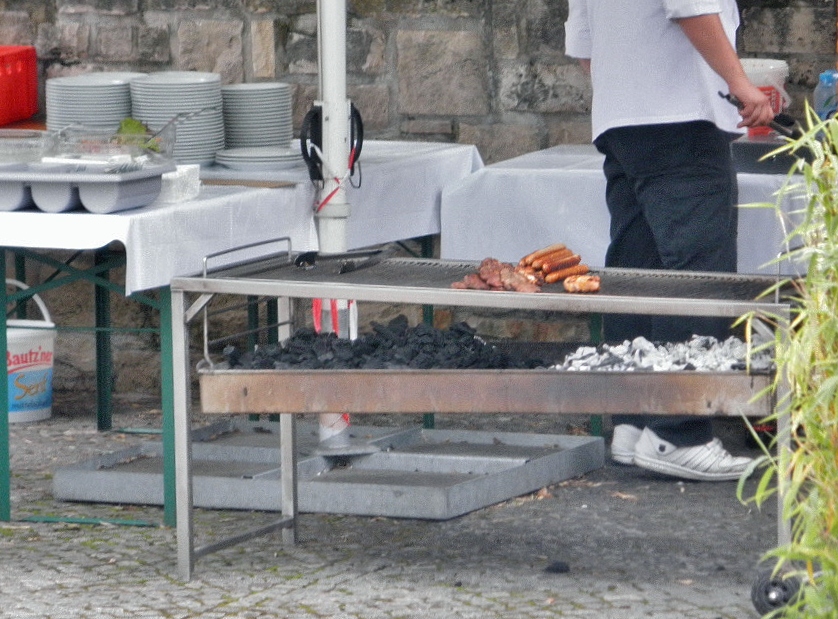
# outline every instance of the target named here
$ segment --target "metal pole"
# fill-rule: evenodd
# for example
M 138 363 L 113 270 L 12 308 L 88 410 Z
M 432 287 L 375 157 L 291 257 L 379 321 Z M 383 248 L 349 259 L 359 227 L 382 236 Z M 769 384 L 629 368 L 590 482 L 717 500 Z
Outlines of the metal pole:
M 111 326 L 110 291 L 94 282 L 96 362 L 97 392 L 97 426 L 99 431 L 109 431 L 112 427 L 112 401 L 113 379 L 113 365 L 110 328 Z M 102 250 L 94 252 L 94 264 L 98 265 L 109 261 L 107 250 Z M 101 279 L 108 280 L 109 270 L 104 270 L 98 275 Z
M 350 105 L 346 95 L 346 0 L 318 0 L 317 6 L 318 26 L 318 48 L 320 105 L 322 112 L 322 173 L 324 180 L 322 203 L 315 214 L 318 236 L 319 251 L 324 254 L 345 252 L 348 246 L 346 229 L 350 208 L 341 182 L 349 168 L 349 125 Z M 319 416 L 319 436 L 321 445 L 330 447 L 345 446 L 349 443 L 349 416 L 345 414 L 324 414 Z M 341 323 L 338 313 L 338 301 L 322 299 L 323 311 L 328 308 L 330 317 L 326 325 L 337 325 Z
M 164 500 L 164 523 L 168 526 L 175 526 L 177 518 L 176 505 L 175 469 L 174 406 L 174 375 L 173 360 L 181 357 L 174 357 L 173 346 L 171 292 L 169 287 L 161 287 L 159 292 L 160 339 L 161 359 L 161 392 L 162 428 Z
M 189 334 L 185 314 L 185 292 L 166 290 L 171 293 L 169 308 L 169 330 L 171 337 L 172 393 L 176 499 L 176 528 L 178 575 L 184 581 L 190 580 L 194 565 L 193 512 L 191 445 L 191 407 L 189 345 Z
M 341 183 L 349 168 L 349 127 L 350 105 L 346 95 L 346 0 L 317 0 L 318 25 L 320 106 L 322 111 L 322 172 L 324 180 L 323 195 L 328 201 L 321 205 L 315 215 L 318 233 L 319 251 L 323 253 L 341 253 L 347 251 L 346 225 L 351 210 Z
M 10 521 L 11 517 L 10 478 L 9 418 L 8 368 L 7 350 L 8 351 L 6 310 L 7 306 L 7 295 L 5 283 L 0 296 L 0 304 L 3 308 L 0 324 L 0 348 L 3 352 L 2 369 L 3 378 L 0 382 L 0 399 L 2 406 L 0 417 L 0 521 Z M 5 282 L 6 264 L 6 254 L 4 249 L 0 249 L 0 271 L 4 274 L 3 278 Z

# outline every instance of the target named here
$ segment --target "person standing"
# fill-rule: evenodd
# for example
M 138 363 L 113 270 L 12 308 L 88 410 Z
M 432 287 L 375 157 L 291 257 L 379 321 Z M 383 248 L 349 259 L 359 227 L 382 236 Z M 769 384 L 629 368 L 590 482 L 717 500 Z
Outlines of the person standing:
M 578 59 L 592 79 L 592 136 L 595 147 L 605 156 L 606 201 L 610 216 L 610 242 L 604 263 L 608 267 L 736 272 L 737 184 L 729 144 L 746 127 L 769 124 L 774 116 L 768 97 L 748 79 L 735 49 L 735 33 L 740 21 L 736 0 L 570 0 L 565 30 L 566 55 Z M 614 460 L 686 479 L 717 481 L 740 478 L 752 459 L 732 456 L 713 435 L 711 420 L 702 416 L 615 416 L 611 452 Z M 607 341 L 621 341 L 641 336 L 654 341 L 682 341 L 696 334 L 727 338 L 730 322 L 717 319 L 652 316 L 608 315 L 604 320 L 604 334 Z M 718 94 L 730 94 L 741 102 L 739 110 Z

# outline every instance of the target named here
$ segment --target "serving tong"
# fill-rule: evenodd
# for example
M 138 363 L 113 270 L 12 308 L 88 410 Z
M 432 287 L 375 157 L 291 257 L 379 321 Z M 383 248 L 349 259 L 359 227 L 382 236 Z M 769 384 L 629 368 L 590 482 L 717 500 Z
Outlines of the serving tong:
M 803 134 L 799 124 L 796 119 L 789 115 L 784 113 L 778 113 L 769 124 L 771 128 L 781 135 L 794 140 L 799 139 Z M 731 94 L 718 91 L 719 96 L 723 98 L 741 110 L 744 106 L 740 100 Z

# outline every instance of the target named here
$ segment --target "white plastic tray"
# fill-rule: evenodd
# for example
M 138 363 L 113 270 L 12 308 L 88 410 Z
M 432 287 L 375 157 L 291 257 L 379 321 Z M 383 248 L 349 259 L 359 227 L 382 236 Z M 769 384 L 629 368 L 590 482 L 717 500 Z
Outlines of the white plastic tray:
M 23 163 L 19 164 L 0 165 L 0 211 L 12 211 L 34 206 L 45 212 L 58 213 L 83 208 L 91 213 L 106 214 L 144 206 L 154 201 L 161 191 L 163 174 L 175 169 L 175 163 L 149 165 L 140 170 L 127 172 L 106 172 L 102 169 L 66 164 Z

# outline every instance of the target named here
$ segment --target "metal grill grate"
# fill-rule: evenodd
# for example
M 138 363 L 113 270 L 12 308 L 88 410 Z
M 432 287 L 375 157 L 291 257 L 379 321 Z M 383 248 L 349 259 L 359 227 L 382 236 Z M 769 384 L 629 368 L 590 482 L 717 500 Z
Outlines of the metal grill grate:
M 448 261 L 414 258 L 388 258 L 366 267 L 358 260 L 356 270 L 340 274 L 341 265 L 347 260 L 345 256 L 324 257 L 320 256 L 312 268 L 297 267 L 285 257 L 221 271 L 212 275 L 217 278 L 251 278 L 299 282 L 394 286 L 446 289 L 454 282 L 477 269 L 477 263 L 466 261 Z M 601 277 L 601 290 L 603 294 L 626 297 L 640 297 L 750 301 L 757 299 L 771 286 L 776 283 L 776 279 L 770 276 L 674 271 L 658 271 L 623 269 L 602 269 L 595 272 Z M 543 293 L 566 294 L 560 284 L 544 285 Z

